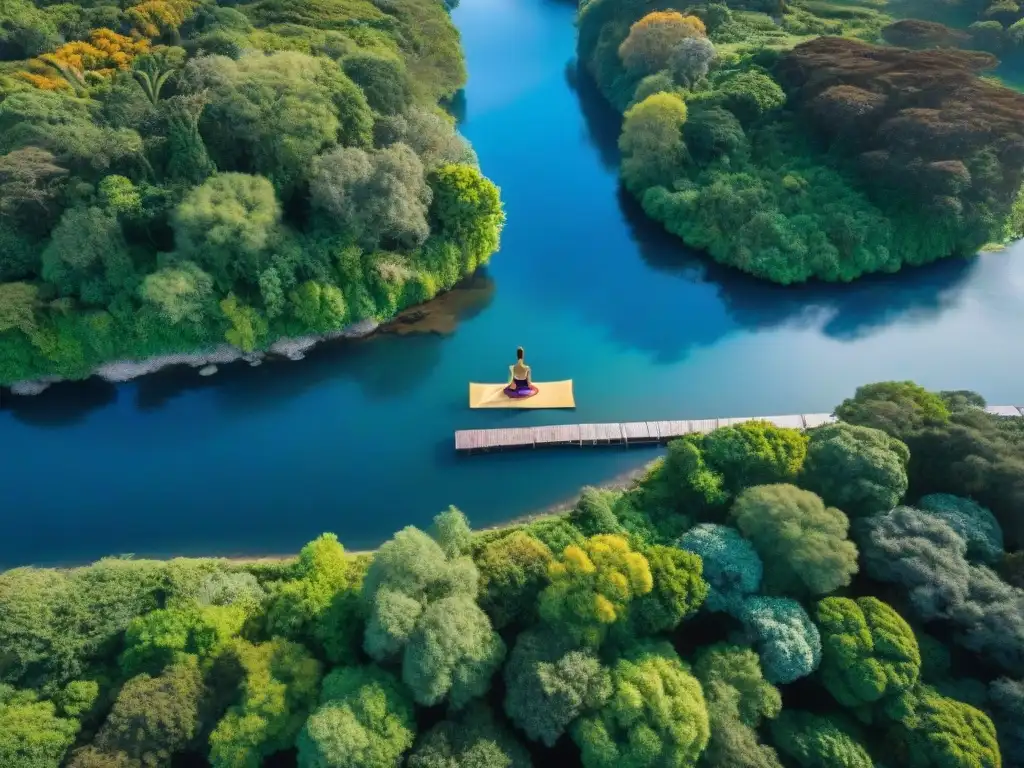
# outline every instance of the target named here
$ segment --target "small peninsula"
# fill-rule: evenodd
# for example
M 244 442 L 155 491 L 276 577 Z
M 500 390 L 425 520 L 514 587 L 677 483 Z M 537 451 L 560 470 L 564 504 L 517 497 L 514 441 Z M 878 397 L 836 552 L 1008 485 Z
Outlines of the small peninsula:
M 496 530 L 474 532 L 456 507 L 440 512 L 426 531 L 407 525 L 371 553 L 348 553 L 334 534 L 324 533 L 287 561 L 110 558 L 74 569 L 17 568 L 0 573 L 0 764 L 6 768 L 159 768 L 182 765 L 215 768 L 577 768 L 1010 768 L 1024 763 L 1024 530 L 1020 514 L 1024 472 L 1024 419 L 992 415 L 973 391 L 931 392 L 908 381 L 863 385 L 835 409 L 838 421 L 803 431 L 752 420 L 679 439 L 624 490 L 585 488 L 568 512 Z
M 195 0 L 147 0 L 141 3 L 93 2 L 54 4 L 40 0 L 7 0 L 0 29 L 0 384 L 47 377 L 82 378 L 104 363 L 186 355 L 229 345 L 246 353 L 267 349 L 278 339 L 335 335 L 347 327 L 372 326 L 455 285 L 497 250 L 504 216 L 498 190 L 480 171 L 474 153 L 441 105 L 464 85 L 466 75 L 458 32 L 441 0 L 264 0 L 219 5 Z
M 1024 156 L 1024 96 L 984 78 L 999 62 L 990 52 L 951 49 L 913 50 L 884 42 L 924 47 L 971 43 L 971 36 L 935 23 L 892 20 L 880 2 L 795 2 L 695 5 L 684 10 L 630 0 L 584 0 L 579 11 L 578 57 L 609 102 L 624 114 L 620 143 L 622 184 L 642 203 L 644 211 L 688 244 L 706 251 L 713 259 L 763 279 L 788 285 L 809 280 L 850 281 L 868 273 L 891 272 L 950 256 L 974 254 L 985 245 L 1020 237 L 1024 231 L 1024 199 L 1020 194 Z

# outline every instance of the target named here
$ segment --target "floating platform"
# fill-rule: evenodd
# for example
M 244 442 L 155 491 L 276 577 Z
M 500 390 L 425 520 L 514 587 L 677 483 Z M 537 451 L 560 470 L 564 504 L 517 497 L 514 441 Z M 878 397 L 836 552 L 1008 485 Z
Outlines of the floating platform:
M 464 453 L 480 451 L 557 446 L 640 445 L 662 444 L 690 433 L 706 433 L 718 428 L 755 420 L 766 421 L 780 427 L 807 429 L 836 421 L 835 415 L 818 413 L 791 415 L 709 419 L 682 421 L 656 421 L 562 425 L 494 429 L 460 430 L 455 432 L 455 450 Z M 986 411 L 995 415 L 1010 417 L 1024 417 L 1024 406 L 988 406 Z

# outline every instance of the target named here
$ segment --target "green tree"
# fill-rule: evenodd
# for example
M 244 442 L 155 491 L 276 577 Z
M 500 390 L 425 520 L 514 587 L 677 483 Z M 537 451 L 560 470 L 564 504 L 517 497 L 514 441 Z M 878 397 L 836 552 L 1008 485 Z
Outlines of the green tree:
M 36 328 L 35 310 L 38 305 L 38 288 L 32 284 L 21 282 L 13 283 L 0 283 L 0 333 L 14 329 L 19 330 L 29 336 Z
M 143 766 L 169 765 L 173 755 L 191 746 L 198 733 L 204 692 L 202 676 L 195 657 L 184 657 L 157 677 L 142 674 L 129 680 L 120 690 L 109 715 L 95 738 L 93 745 L 100 753 L 116 757 L 123 755 Z
M 165 267 L 144 277 L 139 293 L 143 300 L 154 306 L 161 318 L 173 325 L 188 323 L 200 326 L 212 310 L 211 301 L 213 291 L 213 279 L 193 262 L 183 261 L 172 266 Z
M 291 311 L 306 330 L 322 333 L 340 328 L 343 324 L 346 317 L 346 307 L 343 294 L 340 289 L 333 285 L 309 280 L 298 285 L 289 295 Z
M 497 249 L 505 220 L 499 189 L 474 166 L 463 163 L 444 164 L 429 174 L 429 181 L 433 196 L 430 212 L 431 219 L 435 224 L 434 231 L 443 237 L 461 245 L 469 257 L 468 272 L 485 261 Z
M 383 114 L 397 114 L 403 112 L 409 105 L 412 98 L 411 85 L 407 69 L 401 58 L 381 55 L 371 51 L 362 51 L 345 56 L 340 62 L 345 74 L 362 89 L 367 102 L 372 109 Z
M 764 718 L 775 718 L 781 710 L 782 700 L 779 691 L 764 679 L 758 655 L 749 648 L 725 644 L 716 644 L 700 650 L 695 662 L 694 673 L 700 682 L 706 699 L 710 720 L 711 738 L 699 764 L 708 768 L 781 768 L 777 755 L 771 747 L 759 743 L 756 729 Z
M 610 626 L 626 619 L 630 605 L 636 598 L 652 591 L 653 580 L 649 563 L 643 555 L 632 551 L 623 536 L 598 535 L 586 539 L 580 546 L 572 545 L 566 547 L 560 558 L 548 567 L 550 583 L 540 594 L 540 614 L 542 619 L 558 631 L 563 631 L 581 643 L 596 647 L 602 642 Z
M 704 23 L 697 17 L 684 15 L 674 11 L 656 11 L 646 15 L 631 26 L 628 34 L 619 47 L 618 53 L 624 67 L 631 72 L 642 75 L 649 74 L 666 69 L 674 51 L 684 41 L 689 38 L 705 36 Z
M 316 700 L 321 667 L 302 646 L 276 638 L 259 645 L 253 645 L 241 640 L 236 640 L 231 652 L 243 672 L 240 701 L 229 708 L 210 736 L 210 763 L 213 768 L 259 768 L 264 758 L 277 751 L 291 747 Z
M 752 487 L 738 496 L 731 512 L 738 528 L 752 543 L 764 561 L 774 564 L 765 574 L 767 590 L 779 594 L 824 594 L 849 584 L 858 567 L 856 546 L 847 539 L 849 521 L 839 509 L 825 507 L 817 495 L 790 485 L 779 484 Z
M 58 223 L 42 256 L 42 278 L 57 287 L 61 295 L 81 298 L 83 303 L 102 306 L 109 302 L 115 294 L 127 285 L 135 272 L 120 225 L 115 216 L 97 207 L 74 207 L 66 210 Z
M 734 73 L 718 84 L 716 95 L 729 110 L 733 112 L 742 121 L 746 123 L 754 121 L 771 111 L 782 107 L 786 101 L 786 96 L 780 85 L 766 73 L 754 70 L 746 70 Z
M 532 764 L 528 753 L 510 732 L 498 724 L 489 710 L 481 706 L 453 719 L 445 720 L 433 727 L 423 736 L 410 755 L 407 764 L 409 768 L 529 768 Z
M 415 733 L 415 723 L 412 703 L 407 692 L 391 674 L 373 666 L 337 668 L 323 680 L 320 706 L 310 716 L 298 737 L 298 760 L 300 768 L 387 768 L 397 765 L 412 744 Z
M 894 732 L 896 749 L 894 754 L 906 768 L 943 768 L 966 765 L 982 768 L 1000 768 L 1002 761 L 995 726 L 986 714 L 968 704 L 943 696 L 929 686 L 918 686 L 907 691 L 887 707 L 888 712 L 897 725 Z
M 621 173 L 626 187 L 636 193 L 652 186 L 671 182 L 682 166 L 685 158 L 685 145 L 683 141 L 682 130 L 687 118 L 686 104 L 676 95 L 668 93 L 655 93 L 626 111 L 618 146 L 623 154 Z
M 441 547 L 446 557 L 452 559 L 469 553 L 472 539 L 472 533 L 466 517 L 462 512 L 452 505 L 448 509 L 435 516 L 430 531 L 430 535 Z
M 225 333 L 225 339 L 230 343 L 246 352 L 252 352 L 264 341 L 269 329 L 266 320 L 253 308 L 239 302 L 234 293 L 229 293 L 227 297 L 220 302 L 219 306 L 225 317 L 229 320 L 231 325 Z
M 874 768 L 874 763 L 864 747 L 834 720 L 798 710 L 783 711 L 771 724 L 771 730 L 774 741 L 779 750 L 790 757 L 802 768 Z
M 531 740 L 538 740 L 550 747 L 556 742 L 577 717 L 602 705 L 612 693 L 610 675 L 592 651 L 577 648 L 572 640 L 543 629 L 531 629 L 519 635 L 504 670 L 506 689 L 504 708 L 507 715 Z
M 611 671 L 613 694 L 595 715 L 584 715 L 573 725 L 572 736 L 580 750 L 584 768 L 630 768 L 654 765 L 678 767 L 695 766 L 710 737 L 709 716 L 700 684 L 668 643 L 640 644 L 616 662 Z
M 836 416 L 844 422 L 879 429 L 901 440 L 912 431 L 928 426 L 948 422 L 950 414 L 947 406 L 939 395 L 929 392 L 913 382 L 882 382 L 858 387 L 853 398 L 846 399 L 835 410 Z
M 18 691 L 8 685 L 0 684 L 0 765 L 22 768 L 58 768 L 68 748 L 72 745 L 79 730 L 79 723 L 74 719 L 58 717 L 53 702 L 38 699 L 33 691 Z
M 898 695 L 916 684 L 920 675 L 921 655 L 912 629 L 893 608 L 873 597 L 853 599 L 829 596 L 817 604 L 816 617 L 822 637 L 822 653 L 821 674 L 824 685 L 839 703 L 848 707 L 861 707 Z
M 495 628 L 500 629 L 513 624 L 528 625 L 536 618 L 538 596 L 547 583 L 547 568 L 553 557 L 549 548 L 542 542 L 525 532 L 518 531 L 487 543 L 475 557 L 480 576 L 479 589 L 479 603 L 490 618 Z
M 918 500 L 916 507 L 945 521 L 967 543 L 966 556 L 969 561 L 990 565 L 994 565 L 1002 559 L 1004 546 L 1002 530 L 991 511 L 971 500 L 949 494 L 928 494 Z
M 200 608 L 177 608 L 157 610 L 132 620 L 125 633 L 125 649 L 119 659 L 120 668 L 128 677 L 143 672 L 159 673 L 165 667 L 184 653 L 207 659 L 240 632 L 246 618 L 244 609 L 232 606 L 209 606 Z
M 634 632 L 647 635 L 673 630 L 685 619 L 693 615 L 703 604 L 708 594 L 708 585 L 702 576 L 702 562 L 699 556 L 677 548 L 655 545 L 644 551 L 652 576 L 653 586 L 651 591 L 635 599 L 630 606 L 630 617 Z
M 906 466 L 910 457 L 909 451 L 903 442 L 879 430 L 839 422 L 819 427 L 811 431 L 806 460 L 800 480 L 802 486 L 820 495 L 826 504 L 837 507 L 853 517 L 865 516 L 876 512 L 887 511 L 897 504 L 906 492 L 908 483 Z
M 190 192 L 173 213 L 172 220 L 176 243 L 182 255 L 193 261 L 212 276 L 217 286 L 223 290 L 230 290 L 237 282 L 254 283 L 259 272 L 268 266 L 281 218 L 281 210 L 272 186 L 266 178 L 238 173 L 224 173 L 212 177 Z
M 789 482 L 796 478 L 804 462 L 807 450 L 808 437 L 798 430 L 778 427 L 769 422 L 756 420 L 716 429 L 703 438 L 702 447 L 705 461 L 723 476 L 726 488 L 734 494 L 750 486 Z

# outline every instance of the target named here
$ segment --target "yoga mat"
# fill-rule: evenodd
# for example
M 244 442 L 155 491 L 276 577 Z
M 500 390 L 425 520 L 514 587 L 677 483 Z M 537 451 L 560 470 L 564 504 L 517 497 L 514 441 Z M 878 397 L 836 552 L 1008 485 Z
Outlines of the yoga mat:
M 539 391 L 534 396 L 526 398 L 509 398 L 503 391 L 507 383 L 491 384 L 469 383 L 469 404 L 471 409 L 484 408 L 544 409 L 567 408 L 575 408 L 572 380 L 553 382 L 532 382 Z

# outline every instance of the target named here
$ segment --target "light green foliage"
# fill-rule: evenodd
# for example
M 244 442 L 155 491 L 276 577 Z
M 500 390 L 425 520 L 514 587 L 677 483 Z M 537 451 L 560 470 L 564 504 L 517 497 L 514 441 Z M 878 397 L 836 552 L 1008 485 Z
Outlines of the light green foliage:
M 213 279 L 193 262 L 183 261 L 173 266 L 168 266 L 146 276 L 143 281 L 140 290 L 141 297 L 154 306 L 162 319 L 173 325 L 185 322 L 200 324 L 211 311 L 211 299 L 213 291 Z
M 700 684 L 668 643 L 641 644 L 616 662 L 611 671 L 613 694 L 597 713 L 581 717 L 572 727 L 572 738 L 579 745 L 584 768 L 639 768 L 656 765 L 672 768 L 694 765 L 710 739 L 709 716 Z
M 255 615 L 263 606 L 266 599 L 266 592 L 253 574 L 245 572 L 229 572 L 218 570 L 207 574 L 198 585 L 195 594 L 195 601 L 204 606 L 239 606 L 249 615 Z
M 856 545 L 847 539 L 849 520 L 839 509 L 825 507 L 818 495 L 791 485 L 778 484 L 752 487 L 739 495 L 730 513 L 738 528 L 752 543 L 764 562 L 773 564 L 765 573 L 765 588 L 776 594 L 825 594 L 848 584 L 858 569 Z
M 473 269 L 485 262 L 491 253 L 497 250 L 505 218 L 498 187 L 480 173 L 476 167 L 463 163 L 453 163 L 440 166 L 429 175 L 429 182 L 433 195 L 430 213 L 432 221 L 436 223 L 435 229 L 444 237 L 460 245 L 467 260 L 467 269 Z
M 143 672 L 158 673 L 181 654 L 189 654 L 204 658 L 211 656 L 229 640 L 240 632 L 246 617 L 243 608 L 232 606 L 210 606 L 199 608 L 158 610 L 132 620 L 125 633 L 125 649 L 119 659 L 120 667 L 127 677 Z
M 238 639 L 231 650 L 243 673 L 239 702 L 229 708 L 210 736 L 210 762 L 213 768 L 258 768 L 266 756 L 292 745 L 315 702 L 320 678 L 320 665 L 302 646 L 277 638 L 256 646 Z
M 111 657 L 110 649 L 133 618 L 157 608 L 156 593 L 160 587 L 161 567 L 159 563 L 122 560 L 103 560 L 89 567 L 68 572 L 27 568 L 13 569 L 0 574 L 0 645 L 4 650 L 0 663 L 0 681 L 39 689 L 50 695 L 70 681 L 83 678 L 91 665 Z
M 505 645 L 494 631 L 487 616 L 475 602 L 479 576 L 473 561 L 465 556 L 447 558 L 439 542 L 415 528 L 407 527 L 382 546 L 372 561 L 363 583 L 363 597 L 370 612 L 362 646 L 372 658 L 382 661 L 402 655 L 402 680 L 411 687 L 416 702 L 429 706 L 438 703 L 447 696 L 456 709 L 486 691 L 505 654 Z
M 896 733 L 900 747 L 899 751 L 900 763 L 908 768 L 955 768 L 966 765 L 982 768 L 999 768 L 1003 763 L 998 744 L 995 726 L 987 715 L 972 706 L 941 695 L 929 686 L 919 686 L 906 692 L 887 708 L 889 715 L 899 726 Z
M 623 181 L 630 190 L 640 190 L 669 180 L 681 167 L 685 159 L 685 146 L 681 132 L 687 118 L 686 104 L 676 95 L 662 92 L 653 94 L 626 111 L 618 146 L 623 154 L 621 172 Z
M 874 764 L 864 747 L 832 719 L 797 710 L 783 711 L 771 725 L 772 736 L 777 749 L 790 757 L 802 768 L 874 768 Z
M 18 691 L 9 686 L 0 684 L 0 765 L 22 768 L 58 768 L 66 751 L 72 744 L 79 729 L 79 723 L 73 719 L 58 717 L 53 702 L 39 701 L 32 691 Z
M 881 382 L 858 387 L 854 396 L 843 401 L 835 410 L 835 414 L 840 420 L 853 424 L 880 429 L 899 439 L 922 427 L 948 422 L 950 414 L 948 407 L 941 397 L 910 381 L 898 382 Z
M 201 713 L 201 701 L 204 693 L 202 677 L 195 657 L 185 657 L 155 678 L 145 674 L 132 678 L 121 688 L 110 713 L 93 742 L 93 747 L 98 753 L 116 758 L 123 755 L 143 766 L 169 765 L 172 755 L 190 746 L 198 733 Z
M 921 667 L 921 656 L 913 631 L 894 609 L 872 596 L 855 599 L 829 597 L 817 603 L 816 618 L 822 637 L 822 655 L 821 674 L 824 685 L 840 704 L 851 708 L 873 704 L 884 698 L 896 696 L 917 684 Z
M 99 684 L 94 680 L 79 680 L 68 683 L 54 698 L 60 712 L 64 716 L 74 718 L 79 720 L 88 715 L 96 703 L 99 696 Z
M 916 507 L 943 520 L 959 535 L 963 538 L 967 545 L 966 556 L 970 561 L 992 565 L 998 563 L 1003 557 L 1003 537 L 1001 528 L 991 511 L 971 500 L 947 494 L 928 494 L 917 501 Z
M 398 764 L 402 756 L 413 743 L 415 725 L 412 703 L 407 692 L 392 675 L 376 667 L 342 667 L 333 671 L 324 679 L 319 706 L 308 719 L 298 738 L 298 760 L 300 768 L 390 768 Z
M 662 528 L 679 521 L 687 522 L 684 517 L 702 519 L 710 517 L 718 517 L 729 496 L 724 489 L 722 476 L 708 466 L 701 448 L 703 439 L 700 435 L 670 442 L 664 459 L 653 463 L 647 475 L 638 482 L 637 504 L 648 514 L 655 526 Z
M 820 633 L 800 604 L 791 598 L 768 597 L 754 597 L 746 599 L 741 607 L 739 616 L 750 640 L 756 644 L 766 679 L 772 683 L 781 684 L 790 683 L 815 671 L 820 663 L 822 654 Z
M 718 94 L 724 105 L 742 121 L 752 121 L 772 110 L 780 108 L 785 103 L 786 97 L 780 85 L 765 72 L 753 70 L 744 70 L 732 74 L 719 83 Z
M 190 60 L 180 79 L 188 93 L 209 90 L 211 100 L 200 121 L 200 130 L 212 157 L 221 171 L 239 171 L 247 161 L 256 173 L 267 176 L 281 192 L 287 193 L 300 182 L 302 172 L 322 149 L 336 144 L 367 144 L 373 120 L 364 96 L 335 63 L 323 57 L 314 57 L 294 51 L 282 51 L 267 55 L 257 52 L 249 53 L 236 60 L 219 55 Z
M 323 648 L 328 659 L 335 663 L 351 662 L 355 658 L 363 625 L 363 613 L 359 598 L 360 569 L 350 562 L 335 534 L 324 534 L 303 547 L 293 571 L 293 577 L 276 588 L 267 613 L 267 625 L 272 634 Z
M 341 328 L 346 316 L 346 307 L 343 294 L 339 288 L 330 284 L 324 284 L 309 280 L 300 284 L 289 295 L 291 310 L 304 327 L 321 333 Z
M 699 556 L 702 560 L 702 574 L 708 585 L 708 590 L 705 606 L 712 611 L 723 611 L 738 616 L 744 598 L 759 591 L 763 574 L 763 564 L 755 548 L 732 527 L 713 524 L 701 524 L 689 530 L 680 538 L 678 546 Z
M 586 645 L 597 647 L 601 643 L 612 625 L 626 618 L 631 603 L 637 598 L 652 591 L 653 580 L 649 563 L 642 554 L 632 551 L 624 537 L 612 535 L 598 535 L 586 539 L 580 546 L 570 545 L 548 569 L 550 583 L 540 595 L 540 615 L 543 621 Z
M 423 736 L 412 752 L 407 762 L 408 768 L 528 768 L 532 765 L 529 755 L 512 734 L 495 721 L 489 709 L 479 706 L 454 719 L 445 720 L 435 726 Z
M 446 510 L 435 516 L 430 532 L 431 537 L 440 545 L 446 557 L 450 559 L 463 555 L 468 554 L 472 538 L 472 533 L 465 515 L 453 505 Z
M 237 282 L 251 279 L 269 264 L 270 251 L 274 244 L 274 236 L 280 224 L 281 210 L 272 185 L 266 178 L 238 173 L 222 173 L 211 178 L 191 191 L 174 212 L 173 221 L 176 243 L 181 253 L 211 275 L 219 289 L 228 289 Z
M 479 604 L 490 618 L 495 628 L 499 630 L 511 624 L 529 624 L 536 616 L 538 595 L 547 583 L 547 568 L 552 559 L 552 553 L 544 543 L 525 532 L 518 531 L 487 544 L 474 558 L 479 571 Z
M 700 765 L 710 768 L 780 768 L 778 757 L 770 746 L 759 744 L 756 729 L 764 718 L 775 718 L 781 710 L 782 700 L 778 690 L 764 679 L 757 654 L 749 648 L 724 644 L 717 644 L 701 650 L 696 658 L 694 673 L 701 684 L 707 704 L 710 719 L 711 737 L 706 750 L 701 757 Z
M 494 631 L 488 618 L 470 596 L 460 595 L 431 602 L 423 611 L 405 649 L 402 666 L 403 680 L 411 689 L 417 702 L 427 706 L 436 704 L 447 698 L 453 708 L 460 708 L 489 689 L 492 675 L 496 672 L 504 658 L 506 650 L 504 642 Z
M 705 461 L 724 477 L 725 487 L 734 493 L 751 486 L 773 483 L 791 482 L 797 475 L 803 465 L 807 449 L 808 439 L 806 435 L 795 429 L 777 427 L 767 421 L 748 421 L 735 426 L 723 427 L 713 431 L 704 438 L 702 445 Z
M 708 585 L 702 576 L 702 562 L 700 557 L 690 552 L 673 547 L 655 545 L 644 550 L 653 581 L 653 590 L 636 598 L 630 606 L 630 617 L 634 632 L 641 635 L 649 635 L 673 630 L 685 619 L 693 615 L 703 604 L 708 594 Z
M 230 343 L 246 352 L 252 352 L 262 343 L 268 331 L 267 323 L 259 313 L 252 307 L 240 303 L 232 292 L 228 297 L 221 301 L 219 306 L 224 315 L 230 322 L 231 326 L 225 333 L 225 339 Z
M 592 651 L 577 648 L 570 639 L 545 630 L 532 629 L 520 634 L 505 666 L 506 693 L 504 707 L 506 714 L 530 738 L 551 747 L 577 717 L 602 705 L 612 693 L 610 675 Z
M 112 175 L 104 178 L 97 187 L 100 199 L 107 210 L 119 217 L 130 218 L 140 214 L 142 210 L 142 197 L 131 180 L 123 176 Z
M 585 536 L 593 536 L 599 534 L 615 534 L 622 533 L 622 527 L 619 523 L 613 510 L 614 506 L 619 494 L 615 492 L 591 487 L 584 487 L 576 504 L 568 516 L 568 521 Z
M 563 517 L 551 517 L 538 520 L 526 526 L 525 531 L 547 546 L 554 553 L 560 553 L 571 544 L 581 544 L 585 537 Z
M 849 516 L 856 517 L 889 510 L 897 504 L 906 492 L 908 484 L 906 466 L 909 460 L 909 450 L 903 442 L 886 434 L 880 430 L 837 422 L 811 430 L 806 461 L 800 479 L 801 486 L 818 494 L 826 504 L 840 508 Z
M 432 197 L 431 188 L 427 185 L 421 161 L 407 145 L 396 143 L 386 148 L 369 152 L 355 147 L 337 148 L 314 158 L 310 174 L 310 190 L 313 207 L 323 212 L 327 221 L 357 239 L 369 249 L 381 242 L 393 242 L 407 246 L 421 246 L 431 232 L 426 216 Z

